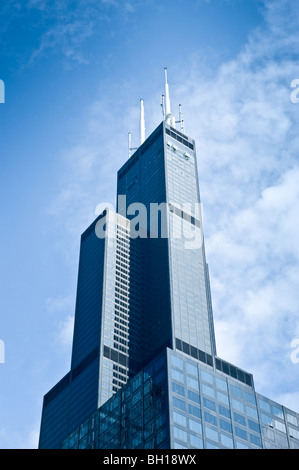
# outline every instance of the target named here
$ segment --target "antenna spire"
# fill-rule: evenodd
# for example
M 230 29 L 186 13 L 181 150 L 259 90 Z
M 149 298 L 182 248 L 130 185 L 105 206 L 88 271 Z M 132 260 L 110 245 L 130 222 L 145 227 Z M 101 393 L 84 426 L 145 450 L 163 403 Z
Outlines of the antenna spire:
M 145 126 L 144 109 L 144 103 L 142 98 L 140 101 L 140 146 L 145 140 Z
M 167 78 L 167 69 L 165 66 L 164 70 L 165 76 L 165 119 L 168 124 L 171 124 L 171 118 L 172 118 L 171 114 L 170 103 L 169 92 L 169 88 Z
M 165 76 L 165 119 L 166 123 L 174 127 L 175 127 L 175 119 L 171 114 L 170 103 L 169 92 L 169 88 L 167 78 L 167 69 L 165 66 L 164 70 Z

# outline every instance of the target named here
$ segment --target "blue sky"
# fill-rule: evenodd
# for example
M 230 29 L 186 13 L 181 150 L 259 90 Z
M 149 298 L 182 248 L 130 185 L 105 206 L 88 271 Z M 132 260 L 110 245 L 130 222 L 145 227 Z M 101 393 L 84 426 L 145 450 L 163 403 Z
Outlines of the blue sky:
M 210 270 L 218 355 L 253 373 L 257 391 L 299 412 L 299 364 L 290 358 L 299 335 L 299 263 L 298 234 L 299 173 L 298 150 L 299 105 L 290 101 L 290 82 L 299 77 L 299 13 L 293 0 L 122 0 L 51 0 L 11 0 L 1 3 L 0 79 L 5 82 L 5 103 L 0 105 L 1 213 L 1 256 L 0 337 L 5 343 L 5 363 L 0 365 L 0 448 L 36 448 L 43 395 L 69 370 L 80 235 L 94 218 L 99 204 L 115 202 L 117 170 L 127 159 L 127 134 L 132 131 L 132 145 L 138 145 L 139 99 L 144 98 L 147 136 L 161 122 L 160 96 L 163 91 L 163 67 L 168 66 L 172 111 L 176 112 L 182 103 L 186 133 L 196 140 L 207 255 Z

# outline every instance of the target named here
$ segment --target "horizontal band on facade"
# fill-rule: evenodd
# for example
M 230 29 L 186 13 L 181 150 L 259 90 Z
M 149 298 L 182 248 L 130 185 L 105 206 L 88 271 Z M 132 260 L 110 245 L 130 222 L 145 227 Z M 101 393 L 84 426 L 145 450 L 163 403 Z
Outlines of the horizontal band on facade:
M 216 370 L 220 371 L 229 376 L 253 388 L 253 379 L 252 375 L 221 359 L 215 356 L 215 366 Z M 177 338 L 176 339 L 176 349 L 183 352 L 200 361 L 212 367 L 214 364 L 213 357 L 207 353 Z

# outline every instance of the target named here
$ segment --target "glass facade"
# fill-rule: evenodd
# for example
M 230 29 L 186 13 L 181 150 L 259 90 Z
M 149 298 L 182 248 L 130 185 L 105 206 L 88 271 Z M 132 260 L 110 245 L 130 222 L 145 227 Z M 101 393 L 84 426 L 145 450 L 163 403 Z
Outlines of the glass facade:
M 61 448 L 138 449 L 242 449 L 299 448 L 299 415 L 255 392 L 253 385 L 248 385 L 217 370 L 215 366 L 205 365 L 188 357 L 183 353 L 167 349 L 165 353 L 159 356 L 126 384 L 123 388 L 61 442 Z
M 205 256 L 203 233 L 196 161 L 195 144 L 193 140 L 189 139 L 174 129 L 165 125 L 165 155 L 167 200 L 170 209 L 169 218 L 170 235 L 169 240 L 169 255 L 171 286 L 171 291 L 174 337 L 175 337 L 210 354 L 216 353 L 208 272 Z
M 60 447 L 64 449 L 81 449 L 85 448 L 112 449 L 160 449 L 169 448 L 169 416 L 167 384 L 167 364 L 166 351 L 157 357 L 133 378 L 117 393 L 78 427 L 62 442 Z
M 131 289 L 136 290 L 129 278 L 129 273 L 137 259 L 130 262 L 130 224 L 128 220 L 110 210 L 106 209 L 82 235 L 81 243 L 76 306 L 71 370 L 44 398 L 39 447 L 57 447 L 62 436 L 66 434 L 105 402 L 127 382 L 129 377 L 135 374 L 140 367 L 132 357 L 136 357 L 141 337 L 138 318 L 139 306 Z
M 82 235 L 81 241 L 71 369 L 44 397 L 39 448 L 156 449 L 246 449 L 299 448 L 299 415 L 255 392 L 252 374 L 216 356 L 216 350 L 208 266 L 206 262 L 197 171 L 195 142 L 163 121 L 118 172 L 117 189 L 118 202 L 117 213 L 106 209 Z M 146 217 L 135 217 L 142 207 Z

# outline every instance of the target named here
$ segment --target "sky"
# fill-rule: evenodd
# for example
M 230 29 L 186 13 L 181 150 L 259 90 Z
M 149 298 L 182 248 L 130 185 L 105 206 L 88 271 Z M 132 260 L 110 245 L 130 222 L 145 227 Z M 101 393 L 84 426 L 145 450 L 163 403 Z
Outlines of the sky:
M 144 100 L 147 137 L 162 121 L 160 99 L 164 85 L 164 67 L 167 67 L 172 113 L 178 117 L 178 105 L 182 104 L 186 134 L 195 139 L 196 145 L 207 260 L 209 264 L 217 350 L 218 356 L 253 374 L 256 391 L 299 413 L 299 277 L 298 219 L 299 213 L 299 86 L 297 97 L 296 82 L 299 77 L 299 9 L 293 0 L 11 0 L 0 0 L 0 77 L 5 86 L 5 102 L 0 104 L 0 176 L 1 226 L 0 338 L 5 354 L 0 360 L 0 448 L 37 448 L 43 396 L 69 370 L 70 364 L 80 237 L 104 203 L 115 204 L 117 171 L 128 158 L 128 132 L 132 132 L 132 146 L 138 146 L 139 102 Z

